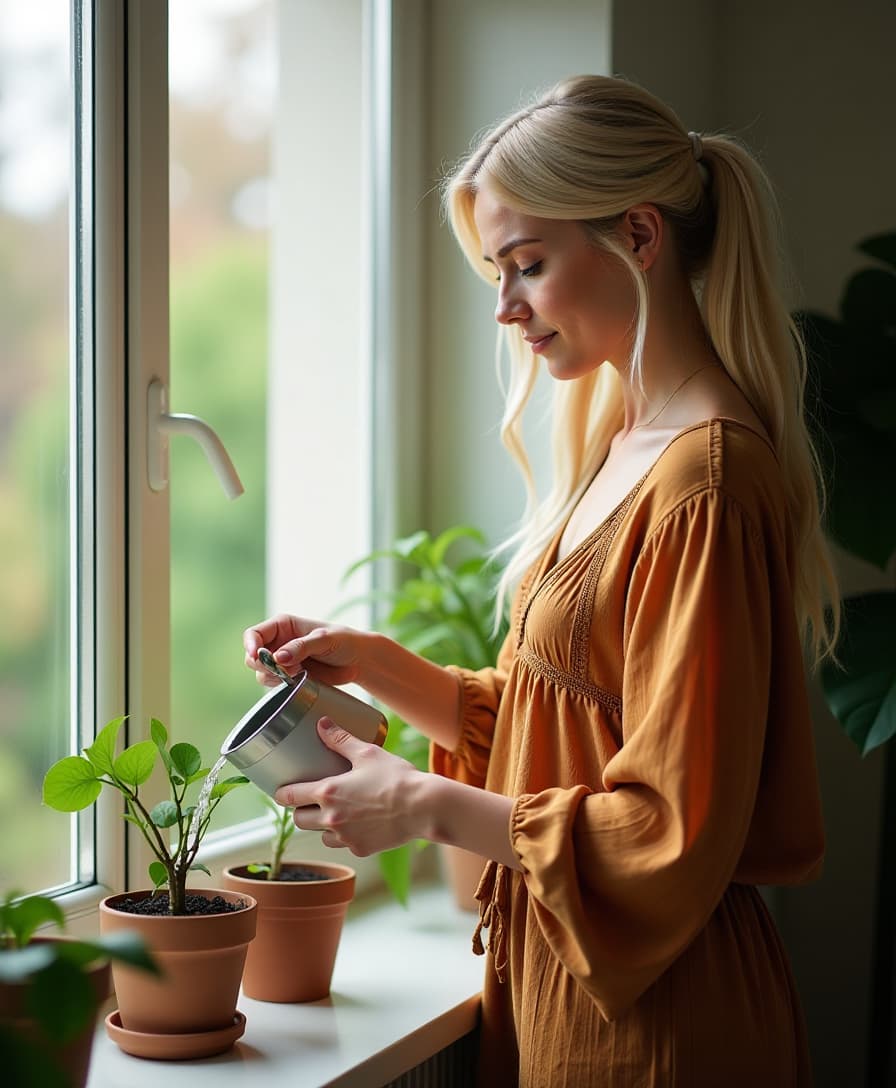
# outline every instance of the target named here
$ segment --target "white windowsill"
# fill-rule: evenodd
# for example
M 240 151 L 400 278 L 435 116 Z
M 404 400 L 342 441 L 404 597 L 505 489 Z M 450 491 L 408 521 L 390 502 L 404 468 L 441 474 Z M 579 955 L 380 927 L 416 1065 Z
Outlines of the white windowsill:
M 391 1081 L 472 1030 L 477 1022 L 484 960 L 473 955 L 470 944 L 476 916 L 458 909 L 443 885 L 414 888 L 407 912 L 386 896 L 353 902 L 340 943 L 329 1000 L 305 1004 L 264 1003 L 240 996 L 238 1007 L 247 1017 L 245 1033 L 229 1052 L 215 1057 L 184 1062 L 153 1062 L 124 1054 L 107 1036 L 102 1022 L 98 1028 L 87 1088 L 157 1088 L 160 1083 L 172 1086 L 235 1088 L 263 1083 L 269 1088 L 376 1088 Z

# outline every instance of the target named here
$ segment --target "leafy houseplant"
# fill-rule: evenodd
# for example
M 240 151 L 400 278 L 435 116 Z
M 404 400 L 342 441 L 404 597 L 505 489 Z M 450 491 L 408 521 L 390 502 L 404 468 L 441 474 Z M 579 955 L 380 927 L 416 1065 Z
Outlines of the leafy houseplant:
M 125 819 L 137 826 L 157 859 L 149 865 L 149 874 L 155 892 L 164 885 L 168 887 L 167 913 L 178 915 L 188 914 L 186 884 L 190 870 L 209 871 L 195 860 L 213 812 L 224 795 L 249 781 L 244 776 L 235 776 L 220 782 L 210 781 L 210 791 L 201 790 L 197 804 L 185 805 L 185 795 L 189 787 L 199 781 L 209 782 L 209 767 L 203 767 L 199 750 L 190 743 L 177 743 L 168 748 L 168 734 L 163 724 L 155 718 L 151 723 L 151 740 L 134 743 L 116 757 L 115 752 L 119 732 L 126 718 L 122 716 L 112 720 L 100 731 L 92 745 L 82 755 L 65 757 L 52 766 L 44 778 L 43 801 L 54 809 L 66 812 L 80 811 L 96 801 L 104 785 L 118 790 L 125 799 Z M 161 759 L 169 783 L 171 796 L 147 810 L 139 795 L 140 787 L 148 781 L 155 767 L 157 756 Z M 177 828 L 177 842 L 173 847 L 161 832 Z
M 806 337 L 814 397 L 809 407 L 828 486 L 828 532 L 845 551 L 885 572 L 896 548 L 896 504 L 889 500 L 896 457 L 896 232 L 866 239 L 857 247 L 880 264 L 859 270 L 848 280 L 841 300 L 839 320 L 812 311 L 797 315 Z M 896 587 L 844 598 L 844 636 L 837 650 L 840 665 L 830 664 L 821 675 L 824 691 L 832 713 L 864 754 L 896 735 L 896 660 L 892 651 L 896 620 Z
M 891 575 L 891 587 L 847 596 L 841 601 L 843 633 L 837 647 L 837 662 L 827 663 L 822 672 L 822 688 L 830 710 L 863 755 L 886 743 L 874 943 L 872 993 L 867 1084 L 891 1084 L 894 1071 L 891 1038 L 896 966 L 896 872 L 889 856 L 896 833 L 896 751 L 892 742 L 896 730 L 896 588 L 892 584 L 892 562 L 896 545 L 896 504 L 892 500 L 896 445 L 896 231 L 863 240 L 857 248 L 877 263 L 853 274 L 845 285 L 838 319 L 809 311 L 796 315 L 806 337 L 811 380 L 809 410 L 828 488 L 828 533 L 846 552 Z
M 223 796 L 248 781 L 240 776 L 216 782 L 217 770 L 203 767 L 199 751 L 190 743 L 168 744 L 167 730 L 156 718 L 151 721 L 151 739 L 132 744 L 116 755 L 116 745 L 124 717 L 111 720 L 82 755 L 65 757 L 52 766 L 44 778 L 43 797 L 49 806 L 65 812 L 80 811 L 96 801 L 104 786 L 119 791 L 125 802 L 124 818 L 137 826 L 156 857 L 148 869 L 153 888 L 105 897 L 100 906 L 100 929 L 105 934 L 133 928 L 144 937 L 164 975 L 159 979 L 148 979 L 125 966 L 113 964 L 112 972 L 119 1009 L 106 1019 L 107 1032 L 124 1051 L 144 1057 L 187 1058 L 206 1056 L 228 1049 L 244 1030 L 245 1018 L 235 1010 L 248 945 L 255 933 L 257 905 L 253 898 L 215 889 L 189 894 L 186 881 L 191 870 L 208 871 L 195 860 L 211 816 Z M 161 760 L 171 795 L 148 810 L 139 792 Z M 195 804 L 185 802 L 188 789 L 202 782 Z M 174 828 L 178 838 L 173 846 L 167 837 Z
M 115 960 L 152 973 L 159 971 L 142 941 L 133 933 L 125 931 L 93 941 L 72 940 L 64 937 L 37 935 L 38 929 L 48 923 L 64 930 L 65 918 L 56 900 L 39 894 L 23 898 L 10 893 L 0 905 L 0 1032 L 5 1072 L 12 1084 L 45 1088 L 81 1088 L 86 1082 L 97 1010 L 109 991 L 109 960 Z
M 378 629 L 412 651 L 437 664 L 478 669 L 494 665 L 507 629 L 506 619 L 495 626 L 495 589 L 500 572 L 486 552 L 484 535 L 474 527 L 458 524 L 433 537 L 425 529 L 398 540 L 389 548 L 375 551 L 354 562 L 343 577 L 346 582 L 361 567 L 384 559 L 401 565 L 406 574 L 393 589 L 375 591 L 348 603 L 371 602 L 383 612 Z M 429 741 L 395 714 L 388 714 L 389 729 L 385 747 L 413 763 L 419 769 L 428 769 Z M 414 843 L 380 853 L 379 864 L 384 879 L 398 901 L 406 905 L 410 888 Z
M 328 997 L 344 919 L 355 889 L 355 871 L 348 866 L 307 861 L 283 862 L 284 851 L 295 830 L 292 810 L 278 805 L 263 791 L 259 790 L 271 813 L 272 833 L 269 859 L 265 862 L 227 868 L 223 875 L 224 886 L 233 892 L 250 894 L 258 903 L 257 935 L 248 949 L 243 979 L 243 992 L 253 999 L 276 1002 L 305 1002 Z

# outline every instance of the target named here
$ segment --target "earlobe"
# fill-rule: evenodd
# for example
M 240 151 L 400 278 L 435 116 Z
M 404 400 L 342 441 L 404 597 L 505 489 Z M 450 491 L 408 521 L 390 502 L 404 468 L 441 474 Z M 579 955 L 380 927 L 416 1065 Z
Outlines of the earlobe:
M 621 227 L 630 250 L 642 269 L 647 270 L 656 259 L 662 243 L 663 233 L 663 222 L 661 212 L 652 204 L 641 204 L 631 207 L 624 215 Z

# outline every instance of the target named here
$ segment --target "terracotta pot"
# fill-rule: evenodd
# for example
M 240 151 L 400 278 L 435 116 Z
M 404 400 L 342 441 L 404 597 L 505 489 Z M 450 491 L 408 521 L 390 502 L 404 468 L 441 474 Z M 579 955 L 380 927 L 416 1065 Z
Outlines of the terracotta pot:
M 129 1048 L 121 1042 L 122 1031 L 152 1036 L 222 1034 L 222 1041 L 237 1019 L 236 1006 L 247 947 L 255 935 L 258 905 L 250 895 L 205 888 L 192 893 L 212 897 L 219 895 L 229 902 L 245 901 L 245 909 L 220 914 L 177 916 L 165 915 L 145 916 L 117 910 L 115 905 L 124 898 L 143 899 L 153 894 L 149 890 L 109 896 L 100 903 L 100 932 L 105 933 L 126 929 L 137 932 L 143 938 L 164 973 L 160 979 L 119 964 L 113 964 L 112 975 L 118 1006 L 116 1034 L 106 1028 L 124 1050 Z
M 442 845 L 442 855 L 445 865 L 447 883 L 451 889 L 456 904 L 460 909 L 478 913 L 479 905 L 474 896 L 486 863 L 486 858 L 457 847 Z
M 252 895 L 258 902 L 258 932 L 248 951 L 243 980 L 243 993 L 250 998 L 274 1002 L 308 1002 L 328 997 L 344 919 L 355 889 L 355 871 L 337 863 L 300 862 L 283 863 L 283 870 L 308 869 L 325 874 L 325 878 L 317 881 L 270 881 L 253 877 L 246 866 L 227 868 L 223 874 L 223 886 L 241 895 Z
M 28 982 L 0 984 L 0 1023 L 11 1029 L 18 1038 L 39 1050 L 38 1057 L 61 1072 L 66 1084 L 74 1088 L 82 1088 L 86 1085 L 98 1011 L 110 992 L 110 966 L 108 961 L 102 960 L 85 968 L 94 996 L 92 1014 L 80 1033 L 68 1042 L 60 1043 L 48 1038 L 44 1030 L 28 1013 L 27 1000 Z M 34 938 L 33 943 L 69 939 L 64 937 Z M 41 1076 L 36 1069 L 33 1075 Z

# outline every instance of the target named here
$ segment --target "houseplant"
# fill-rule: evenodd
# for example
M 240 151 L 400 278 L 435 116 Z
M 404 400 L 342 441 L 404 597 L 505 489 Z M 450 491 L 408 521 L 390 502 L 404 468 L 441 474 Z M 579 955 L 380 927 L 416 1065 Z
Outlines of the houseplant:
M 375 624 L 381 632 L 434 663 L 478 669 L 494 665 L 508 626 L 505 618 L 495 623 L 495 589 L 500 572 L 486 551 L 484 534 L 472 526 L 456 525 L 433 537 L 425 529 L 395 541 L 391 547 L 367 554 L 351 565 L 342 579 L 346 583 L 361 567 L 383 560 L 400 565 L 400 576 L 391 588 L 378 589 L 346 603 L 342 609 L 359 602 L 372 603 L 379 611 Z M 474 906 L 473 893 L 484 863 L 478 856 L 453 848 L 443 848 L 458 905 L 472 910 Z M 380 869 L 388 886 L 401 904 L 406 904 L 410 888 L 413 855 L 421 844 L 408 844 L 379 854 Z M 389 729 L 385 747 L 425 770 L 428 766 L 429 741 L 395 714 L 388 714 Z
M 245 1021 L 236 1004 L 247 947 L 255 932 L 257 909 L 254 899 L 224 890 L 187 891 L 188 872 L 204 868 L 195 861 L 199 846 L 220 799 L 247 781 L 242 776 L 216 781 L 224 760 L 211 769 L 203 767 L 199 751 L 189 743 L 168 744 L 167 730 L 156 718 L 151 721 L 151 739 L 130 745 L 116 756 L 117 739 L 125 718 L 111 720 L 82 755 L 66 757 L 54 764 L 44 777 L 44 803 L 62 812 L 80 811 L 96 801 L 104 786 L 119 791 L 125 802 L 124 818 L 138 827 L 156 858 L 148 867 L 152 888 L 108 896 L 100 903 L 100 929 L 105 935 L 132 928 L 143 937 L 163 971 L 161 979 L 149 978 L 123 965 L 113 965 L 113 981 L 119 1008 L 106 1018 L 107 1033 L 127 1052 L 152 1057 L 196 1057 L 224 1051 L 243 1033 Z M 167 779 L 170 797 L 147 810 L 140 793 L 159 761 Z M 187 804 L 186 795 L 190 787 L 202 782 L 196 804 Z M 172 843 L 168 835 L 176 829 L 176 841 Z
M 891 740 L 896 734 L 896 594 L 892 569 L 896 544 L 896 505 L 893 501 L 893 469 L 896 464 L 896 231 L 868 238 L 856 248 L 876 263 L 858 271 L 847 280 L 836 319 L 811 311 L 795 315 L 805 334 L 810 372 L 808 413 L 824 470 L 828 494 L 827 527 L 830 536 L 850 555 L 864 561 L 880 572 L 881 589 L 846 596 L 841 603 L 843 633 L 836 650 L 837 658 L 822 669 L 822 688 L 830 710 L 863 755 L 886 744 L 875 927 L 868 1074 L 868 1085 L 892 1083 L 891 1036 L 896 966 L 896 872 L 888 855 L 896 833 L 896 751 Z
M 48 923 L 64 930 L 65 918 L 56 900 L 40 895 L 22 897 L 10 892 L 0 904 L 0 1043 L 5 1073 L 10 1082 L 22 1088 L 82 1088 L 86 1083 L 97 1012 L 109 991 L 110 959 L 129 964 L 134 968 L 157 973 L 157 968 L 143 943 L 135 933 L 125 931 L 89 942 L 37 932 Z
M 241 894 L 251 895 L 258 903 L 257 933 L 248 950 L 243 978 L 243 991 L 246 996 L 259 1000 L 278 1002 L 308 1002 L 328 997 L 344 919 L 355 889 L 355 871 L 346 865 L 305 861 L 284 862 L 284 851 L 295 830 L 292 809 L 280 807 L 266 794 L 258 790 L 271 812 L 272 836 L 269 861 L 228 868 L 223 873 L 224 887 Z

